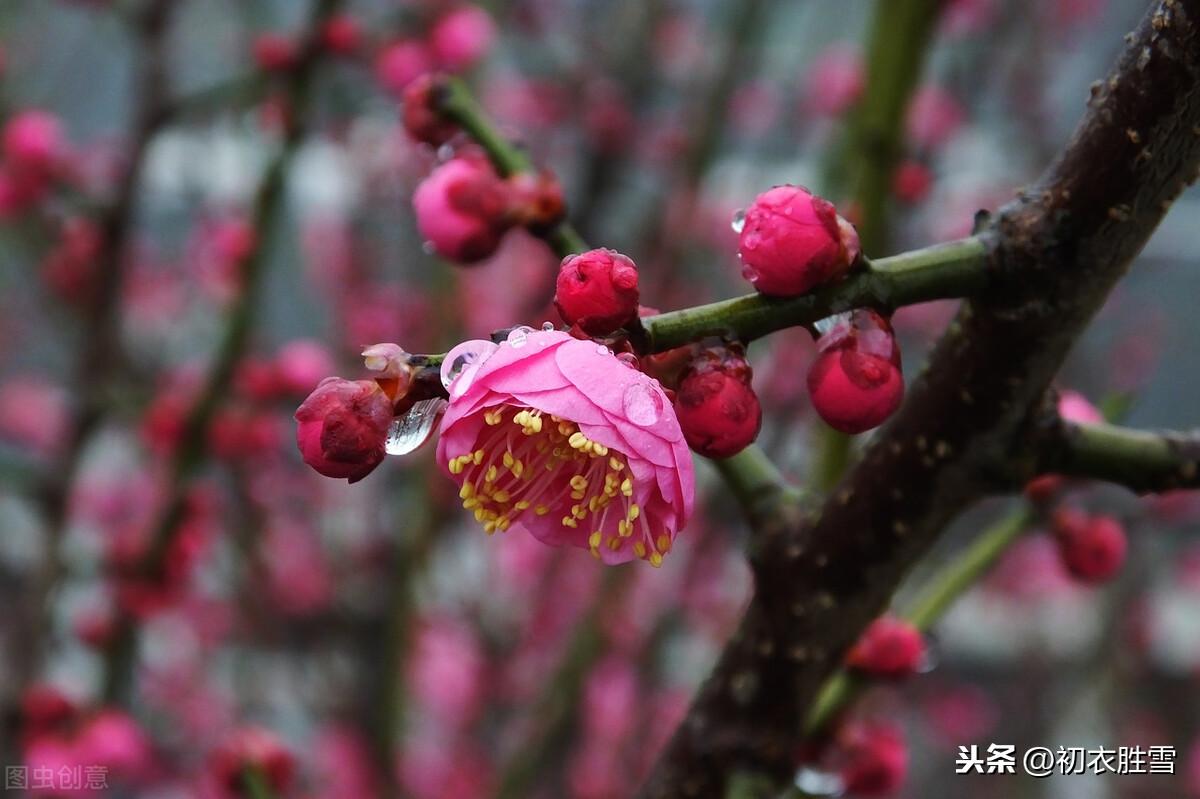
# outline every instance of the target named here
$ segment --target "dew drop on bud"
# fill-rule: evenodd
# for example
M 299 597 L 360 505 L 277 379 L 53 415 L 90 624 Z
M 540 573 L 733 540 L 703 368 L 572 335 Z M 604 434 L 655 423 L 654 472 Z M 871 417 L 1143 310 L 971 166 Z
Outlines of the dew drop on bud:
M 454 157 L 455 153 L 454 147 L 448 143 L 445 143 L 438 147 L 436 153 L 437 159 L 441 162 L 449 161 Z
M 841 322 L 848 321 L 851 316 L 850 312 L 844 312 L 827 317 L 817 321 L 812 325 L 821 336 L 828 334 L 835 326 Z
M 616 355 L 617 359 L 630 368 L 640 371 L 640 362 L 637 356 L 631 353 L 622 352 Z
M 647 426 L 656 423 L 661 416 L 664 406 L 662 395 L 647 384 L 635 384 L 628 387 L 623 396 L 623 410 L 626 417 L 631 423 L 641 426 Z
M 506 339 L 505 343 L 513 348 L 521 348 L 527 343 L 529 334 L 533 332 L 532 328 L 525 326 L 519 326 L 510 331 Z
M 430 241 L 424 241 L 421 246 L 423 252 L 427 255 L 431 256 L 436 254 L 436 249 L 434 244 Z
M 544 332 L 550 332 L 555 329 L 555 325 L 551 321 L 547 321 L 542 323 L 541 330 Z
M 385 444 L 385 450 L 388 455 L 403 455 L 413 452 L 429 440 L 442 415 L 447 404 L 446 400 L 439 398 L 434 398 L 416 402 L 404 415 L 392 421 Z
M 733 216 L 731 223 L 731 228 L 735 233 L 740 234 L 743 230 L 745 225 L 746 215 L 745 209 L 738 209 Z
M 933 671 L 939 665 L 941 646 L 938 638 L 928 633 L 924 637 L 924 641 L 925 645 L 920 660 L 917 664 L 915 670 L 919 674 L 925 674 Z
M 596 346 L 596 353 L 603 355 L 612 355 L 613 353 L 611 349 L 607 346 L 603 344 L 597 343 Z
M 835 773 L 818 769 L 811 766 L 802 766 L 797 772 L 795 778 L 795 786 L 804 793 L 811 796 L 840 796 L 845 790 L 843 781 L 839 775 Z
M 469 389 L 475 372 L 499 348 L 495 343 L 487 340 L 469 340 L 458 345 L 447 353 L 441 365 L 440 376 L 443 386 L 449 390 L 454 383 L 453 397 L 459 397 Z

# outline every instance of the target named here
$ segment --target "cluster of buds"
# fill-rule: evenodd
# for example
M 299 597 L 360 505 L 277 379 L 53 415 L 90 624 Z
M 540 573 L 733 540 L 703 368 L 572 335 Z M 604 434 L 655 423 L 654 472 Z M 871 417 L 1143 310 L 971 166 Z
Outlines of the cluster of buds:
M 463 153 L 441 164 L 417 186 L 413 201 L 418 230 L 435 252 L 452 261 L 465 264 L 478 262 L 495 253 L 505 233 L 515 226 L 522 225 L 536 230 L 550 227 L 562 218 L 564 207 L 560 188 L 551 175 L 517 175 L 507 179 L 501 178 L 485 157 L 475 153 Z

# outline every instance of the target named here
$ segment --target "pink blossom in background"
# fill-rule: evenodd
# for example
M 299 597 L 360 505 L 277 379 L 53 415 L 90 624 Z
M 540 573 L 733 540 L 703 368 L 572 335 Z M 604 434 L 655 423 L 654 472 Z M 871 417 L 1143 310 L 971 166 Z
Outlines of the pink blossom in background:
M 2 151 L 8 167 L 19 175 L 39 178 L 47 176 L 54 170 L 65 153 L 65 140 L 58 117 L 43 110 L 32 109 L 21 111 L 10 117 L 4 126 L 2 137 Z
M 804 77 L 804 105 L 808 112 L 824 116 L 835 117 L 844 114 L 860 99 L 865 88 L 865 67 L 861 54 L 855 46 L 838 42 L 826 48 L 815 56 Z
M 984 583 L 990 589 L 1014 599 L 1035 601 L 1059 595 L 1074 590 L 1075 584 L 1062 562 L 1054 539 L 1045 534 L 1025 535 L 1008 548 Z
M 491 47 L 495 34 L 495 26 L 489 14 L 481 7 L 468 4 L 448 12 L 435 22 L 429 33 L 429 46 L 433 59 L 442 67 L 451 71 L 461 71 L 473 66 L 485 56 Z
M 472 308 L 472 313 L 462 318 L 463 332 L 470 337 L 486 338 L 491 332 L 511 325 L 513 318 L 554 319 L 553 311 L 547 316 L 549 301 L 554 292 L 554 281 L 558 260 L 545 242 L 518 228 L 504 236 L 495 254 L 467 270 L 455 271 L 459 307 Z M 498 285 L 505 285 L 508 289 L 502 293 L 495 290 Z
M 944 34 L 951 37 L 958 37 L 974 35 L 987 31 L 996 21 L 999 10 L 999 0 L 947 0 L 941 18 L 941 29 Z
M 587 738 L 597 738 L 615 745 L 629 735 L 637 723 L 639 710 L 638 677 L 635 666 L 629 659 L 618 656 L 610 656 L 597 663 L 585 681 L 582 703 L 582 728 Z
M 314 533 L 302 525 L 283 522 L 270 525 L 262 544 L 262 560 L 266 574 L 266 592 L 277 607 L 286 615 L 301 616 L 319 611 L 328 605 L 333 596 L 333 578 L 327 557 Z
M 372 765 L 370 745 L 360 732 L 349 725 L 329 724 L 319 730 L 309 748 L 314 779 L 318 786 L 318 795 L 324 799 L 359 799 L 381 795 Z
M 909 106 L 907 117 L 906 129 L 910 144 L 915 147 L 928 150 L 937 150 L 946 144 L 962 127 L 966 121 L 966 112 L 963 106 L 953 94 L 938 85 L 928 84 L 917 90 Z
M 333 358 L 327 347 L 321 342 L 311 339 L 296 339 L 289 342 L 279 349 L 275 358 L 274 367 L 279 389 L 286 394 L 297 395 L 307 394 L 323 379 L 334 372 L 335 366 Z
M 550 544 L 584 547 L 609 565 L 642 557 L 657 566 L 691 513 L 694 489 L 693 464 L 669 401 L 656 381 L 624 364 L 604 347 L 555 331 L 531 331 L 516 345 L 499 346 L 476 370 L 465 370 L 450 386 L 450 404 L 443 419 L 437 450 L 438 463 L 461 488 L 460 496 L 488 532 L 517 527 Z M 517 460 L 527 465 L 540 480 L 521 481 Z
M 411 691 L 420 704 L 437 724 L 449 731 L 455 731 L 470 723 L 479 712 L 484 695 L 484 682 L 486 663 L 480 644 L 473 631 L 468 625 L 448 615 L 428 617 L 418 629 L 412 654 L 408 664 Z
M 0 440 L 26 448 L 39 457 L 51 457 L 64 445 L 68 429 L 68 398 L 65 390 L 48 379 L 37 375 L 18 375 L 7 378 L 0 386 Z
M 381 86 L 398 101 L 402 98 L 404 89 L 419 76 L 431 70 L 433 63 L 432 56 L 425 44 L 414 40 L 399 40 L 382 49 L 376 58 L 374 70 L 376 78 Z
M 401 785 L 415 799 L 483 799 L 492 795 L 493 767 L 486 755 L 468 740 L 441 742 L 426 736 L 418 738 L 405 746 L 398 759 L 397 769 Z

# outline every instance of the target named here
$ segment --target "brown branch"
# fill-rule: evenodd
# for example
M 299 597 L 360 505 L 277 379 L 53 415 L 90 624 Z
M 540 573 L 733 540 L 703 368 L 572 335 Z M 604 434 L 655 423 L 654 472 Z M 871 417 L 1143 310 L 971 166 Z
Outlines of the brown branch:
M 901 578 L 959 512 L 1000 485 L 1003 464 L 1033 460 L 1029 420 L 1070 347 L 1161 220 L 1173 199 L 1195 178 L 1200 155 L 1200 0 L 1157 0 L 1134 34 L 1108 80 L 1095 84 L 1087 112 L 1070 143 L 1037 184 L 1006 208 L 986 235 L 995 282 L 988 292 L 967 301 L 903 406 L 813 519 L 793 526 L 781 520 L 759 529 L 752 559 L 757 589 L 743 620 L 641 793 L 642 797 L 721 796 L 731 773 L 749 767 L 783 784 L 792 772 L 803 719 L 822 685 L 864 626 L 884 609 Z

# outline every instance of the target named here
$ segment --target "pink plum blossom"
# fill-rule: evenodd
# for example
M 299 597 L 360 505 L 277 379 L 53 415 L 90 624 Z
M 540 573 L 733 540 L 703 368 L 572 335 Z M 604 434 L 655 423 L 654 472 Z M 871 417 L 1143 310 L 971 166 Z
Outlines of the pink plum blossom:
M 495 25 L 487 12 L 478 6 L 468 5 L 451 11 L 440 18 L 434 25 L 429 34 L 429 42 L 433 57 L 442 67 L 452 71 L 461 71 L 472 66 L 484 57 L 490 48 L 495 35 Z
M 615 564 L 641 557 L 657 567 L 692 511 L 694 488 L 693 464 L 671 404 L 656 380 L 626 365 L 603 346 L 556 331 L 530 331 L 518 335 L 457 375 L 449 387 L 450 403 L 443 419 L 437 453 L 438 463 L 460 487 L 460 496 L 489 534 L 516 526 L 548 544 L 584 547 L 604 563 Z

